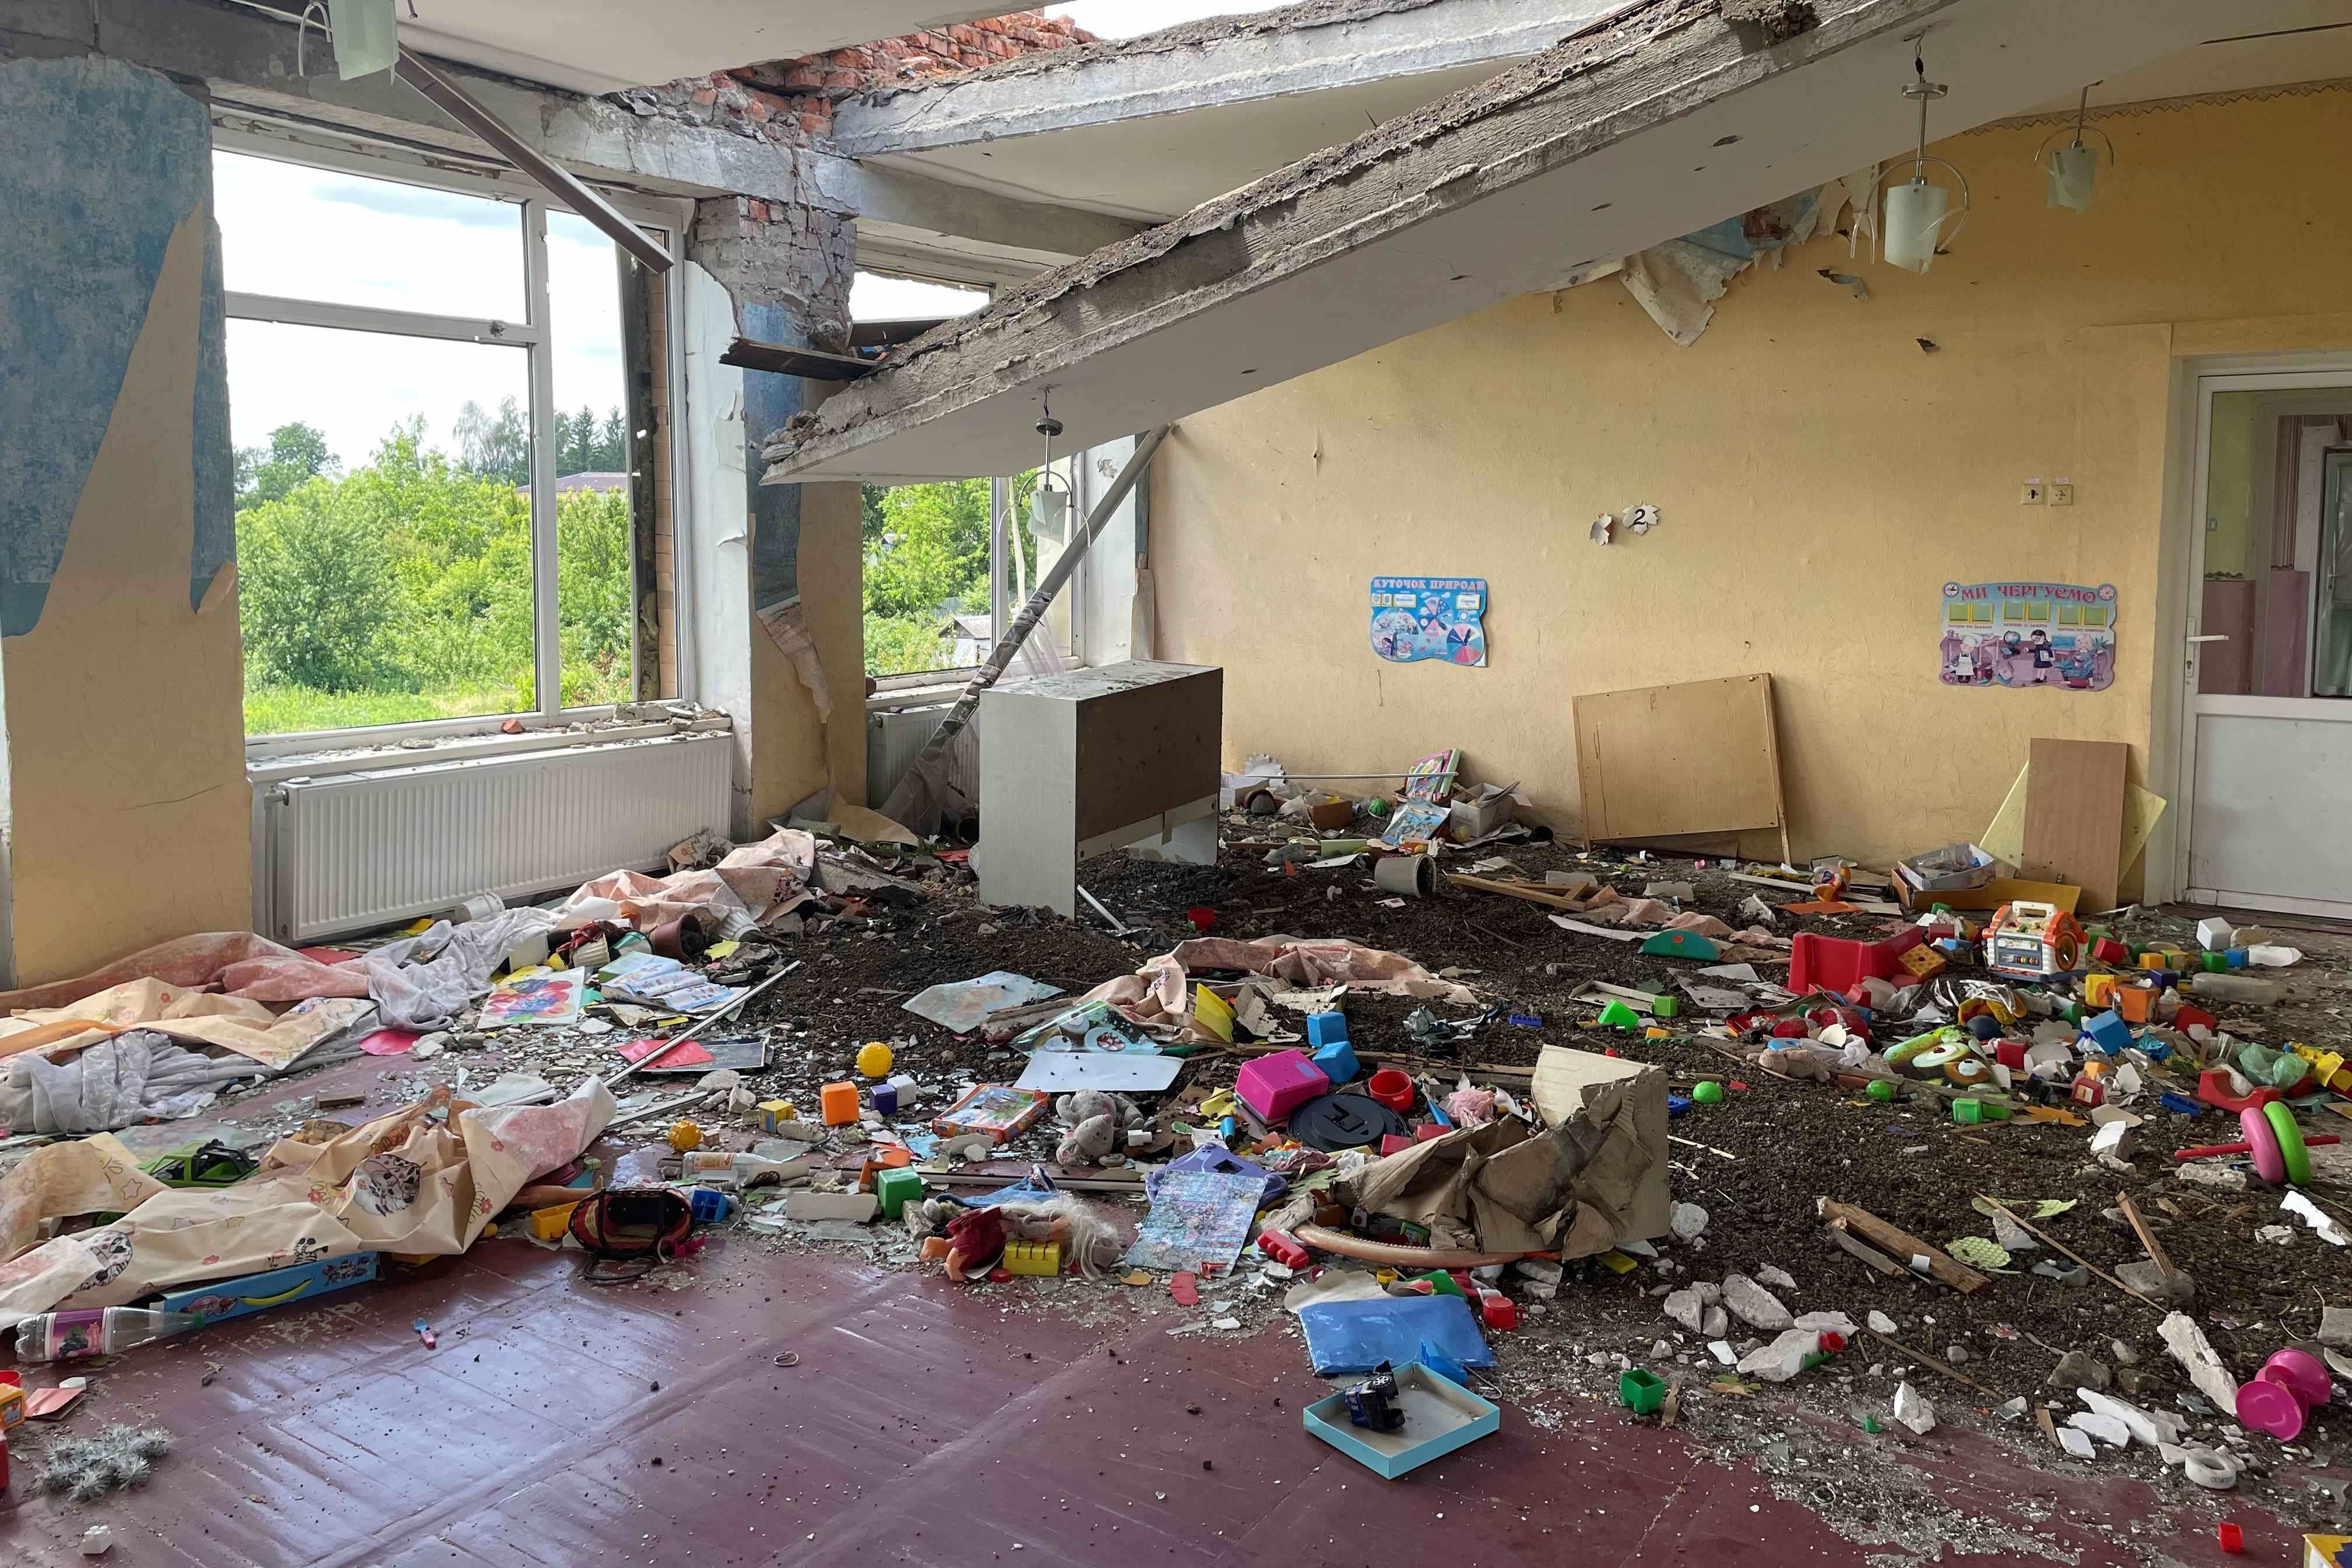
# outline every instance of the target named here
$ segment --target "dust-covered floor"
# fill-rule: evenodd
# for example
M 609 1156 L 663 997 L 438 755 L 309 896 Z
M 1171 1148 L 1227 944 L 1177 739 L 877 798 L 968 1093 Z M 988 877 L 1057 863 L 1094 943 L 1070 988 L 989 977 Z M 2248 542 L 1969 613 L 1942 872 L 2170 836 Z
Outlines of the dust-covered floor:
M 2345 1254 L 2281 1210 L 2276 1192 L 2183 1181 L 2169 1151 L 2234 1137 L 2235 1118 L 2164 1112 L 2150 1091 L 2126 1172 L 2091 1160 L 2089 1127 L 2027 1122 L 1955 1124 L 1940 1101 L 1877 1103 L 1832 1083 L 1791 1081 L 1745 1067 L 1737 1043 L 1695 1036 L 1707 1017 L 1686 1007 L 1667 1040 L 1598 1027 L 1593 1005 L 1569 1000 L 1589 980 L 1663 992 L 1686 962 L 1559 929 L 1540 905 L 1458 889 L 1389 908 L 1360 868 L 1270 870 L 1263 848 L 1234 847 L 1214 868 L 1114 858 L 1086 868 L 1086 883 L 1133 931 L 980 904 L 960 868 L 931 872 L 919 905 L 824 923 L 782 945 L 805 966 L 754 1005 L 747 1025 L 772 1028 L 772 1068 L 748 1080 L 755 1094 L 814 1105 L 820 1083 L 848 1077 L 861 1043 L 886 1040 L 939 1107 L 957 1082 L 1010 1081 L 1020 1058 L 915 1018 L 900 1004 L 925 986 L 1005 969 L 1081 994 L 1195 933 L 1188 910 L 1213 910 L 1216 936 L 1342 937 L 1405 954 L 1536 1025 L 1493 1017 L 1467 1040 L 1431 1055 L 1405 1029 L 1413 1001 L 1355 994 L 1346 1005 L 1356 1051 L 1416 1068 L 1447 1088 L 1463 1073 L 1510 1089 L 1546 1044 L 1571 1045 L 1663 1065 L 1677 1083 L 1720 1078 L 1727 1096 L 1674 1119 L 1673 1196 L 1706 1210 L 1704 1233 L 1621 1275 L 1593 1260 L 1575 1261 L 1549 1301 L 1509 1275 L 1524 1325 L 1493 1336 L 1500 1363 L 1489 1389 L 1532 1423 L 1559 1423 L 1582 1396 L 1613 1403 L 1621 1370 L 1638 1365 L 1678 1384 L 1676 1426 L 1698 1444 L 1749 1459 L 1850 1537 L 1932 1555 L 1939 1541 L 2001 1553 L 2067 1556 L 1936 1498 L 1913 1469 L 1869 1458 L 1918 1447 L 1891 1410 L 1901 1382 L 1932 1400 L 1945 1430 L 1979 1426 L 2041 1469 L 2147 1480 L 2181 1507 L 2211 1503 L 2144 1447 L 2066 1458 L 2031 1415 L 1996 1414 L 2019 1395 L 2063 1421 L 2082 1405 L 2051 1375 L 2068 1352 L 2084 1352 L 2115 1394 L 2190 1421 L 2185 1444 L 2229 1449 L 2245 1467 L 2235 1507 L 2258 1502 L 2315 1529 L 2336 1518 L 2343 1417 L 2321 1407 L 2295 1446 L 2249 1434 L 2200 1402 L 2157 1334 L 2163 1313 L 2097 1277 L 2063 1284 L 2031 1271 L 2056 1249 L 2021 1250 L 1988 1288 L 1965 1296 L 1925 1279 L 1883 1277 L 1830 1246 L 1815 1206 L 1822 1197 L 1855 1204 L 1936 1245 L 1993 1233 L 1976 1195 L 2071 1205 L 2036 1223 L 2054 1240 L 2106 1273 L 2143 1254 L 2115 1205 L 2131 1193 L 2171 1259 L 2196 1279 L 2195 1314 L 2237 1377 L 2251 1377 L 2274 1350 L 2315 1341 L 2323 1305 L 2345 1301 Z M 1778 1385 L 1736 1377 L 1662 1308 L 1675 1287 L 1777 1270 L 1795 1282 L 1776 1291 L 1790 1309 L 1893 1322 L 1884 1336 L 1865 1330 L 1835 1359 Z M 1287 1283 L 1249 1254 L 1232 1280 L 1204 1282 L 1201 1307 L 1177 1307 L 1161 1279 L 1144 1289 L 1076 1279 L 979 1286 L 1093 1331 L 1138 1317 L 1213 1341 L 1295 1331 L 1280 1302 Z M 610 1068 L 614 1037 L 514 1031 L 425 1063 L 391 1058 L 367 1105 L 337 1113 L 355 1121 L 444 1081 L 477 1085 L 506 1069 L 540 1070 L 562 1086 Z M 2352 941 L 2301 928 L 2279 933 L 2308 955 L 2284 975 L 2290 1000 L 2223 1017 L 2238 1037 L 2346 1048 Z M 1630 897 L 1655 879 L 1694 881 L 1694 907 L 1744 926 L 1739 906 L 1760 889 L 1706 867 L 1525 841 L 1449 856 L 1449 870 L 1499 854 L 1537 882 L 1551 869 L 1587 870 Z M 845 1249 L 882 1268 L 935 1270 L 895 1226 L 789 1225 L 768 1217 L 732 1228 L 767 1247 Z M 656 1117 L 601 1145 L 618 1180 L 656 1175 L 667 1121 Z M 1171 1098 L 1183 1107 L 1232 1082 L 1239 1057 L 1195 1057 Z M 2312 1195 L 2340 1216 L 2352 1215 L 2352 1184 L 2332 1150 L 2315 1148 Z M 2190 920 L 2144 910 L 2123 927 L 2137 942 L 2195 947 Z M 1778 930 L 1879 935 L 1887 916 L 1780 917 Z M 290 1125 L 314 1111 L 298 1078 L 257 1091 Z M 991 1169 L 1050 1159 L 1056 1132 L 1047 1129 Z M 1112 1193 L 1099 1200 L 1131 1226 L 1141 1200 Z M 1770 1338 L 1732 1322 L 1726 1336 L 1741 1351 Z M 677 1094 L 690 1079 L 634 1095 L 624 1110 Z M 713 1129 L 722 1145 L 749 1148 L 757 1133 Z M 1475 1018 L 1482 1009 L 1438 1005 L 1441 1018 Z M 1254 830 L 1230 818 L 1229 846 Z M 2284 1245 L 2256 1235 L 2284 1224 Z

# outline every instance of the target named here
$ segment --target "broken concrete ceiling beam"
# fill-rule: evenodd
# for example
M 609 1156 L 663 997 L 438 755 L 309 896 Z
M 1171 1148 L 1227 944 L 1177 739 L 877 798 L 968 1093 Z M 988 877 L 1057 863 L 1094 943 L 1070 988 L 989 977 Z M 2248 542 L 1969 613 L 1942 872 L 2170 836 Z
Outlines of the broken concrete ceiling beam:
M 946 478 L 1014 471 L 1030 458 L 1041 392 L 1050 386 L 1070 445 L 1082 447 L 1173 420 L 1512 298 L 1553 288 L 1570 275 L 1905 152 L 1916 133 L 1916 106 L 1901 93 L 1921 26 L 1932 78 L 1952 87 L 1931 112 L 1931 134 L 1943 138 L 2196 43 L 2211 30 L 2212 8 L 2195 0 L 1819 0 L 1819 26 L 1781 45 L 1753 47 L 1701 0 L 1649 0 L 1511 70 L 1029 284 L 898 352 L 896 366 L 851 385 L 770 441 L 768 479 Z M 2294 0 L 2250 0 L 2231 24 L 2255 29 L 2292 12 Z
M 835 108 L 832 142 L 849 155 L 928 153 L 986 142 L 1000 153 L 1005 142 L 1148 117 L 1211 112 L 1232 105 L 1307 93 L 1331 104 L 1349 88 L 1411 78 L 1443 78 L 1446 83 L 1411 100 L 1425 102 L 1538 53 L 1589 23 L 1627 5 L 1627 0 L 1310 0 L 1273 13 L 1216 17 L 1139 37 L 1023 57 L 974 73 L 888 89 Z
M 453 67 L 446 75 L 539 153 L 593 180 L 653 194 L 699 196 L 740 194 L 857 217 L 861 243 L 871 237 L 877 253 L 903 253 L 902 266 L 951 257 L 1010 281 L 1133 235 L 1138 225 L 1099 214 L 995 195 L 914 173 L 864 167 L 851 160 L 656 115 L 641 115 L 609 100 Z M 485 151 L 473 135 L 387 74 L 341 82 L 312 37 L 304 76 L 296 74 L 296 28 L 253 11 L 189 5 L 184 0 L 0 0 L 0 35 L 95 49 L 134 63 L 205 79 L 220 110 L 250 112 L 257 121 L 320 125 L 448 153 L 478 163 Z

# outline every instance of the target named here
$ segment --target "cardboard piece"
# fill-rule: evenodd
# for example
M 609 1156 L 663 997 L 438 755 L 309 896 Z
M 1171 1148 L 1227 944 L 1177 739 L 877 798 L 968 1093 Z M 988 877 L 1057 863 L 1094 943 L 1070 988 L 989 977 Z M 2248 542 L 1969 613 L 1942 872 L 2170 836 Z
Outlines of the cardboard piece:
M 160 1305 L 162 1310 L 195 1314 L 207 1324 L 226 1321 L 298 1300 L 310 1300 L 326 1293 L 377 1279 L 380 1255 L 373 1251 L 327 1258 L 165 1294 Z
M 1576 697 L 1574 707 L 1583 836 L 1586 844 L 1778 827 L 1786 861 L 1789 849 L 1769 674 L 1754 675 Z
M 861 1224 L 873 1220 L 879 1208 L 879 1198 L 872 1193 L 831 1193 L 803 1189 L 786 1193 L 784 1209 L 785 1216 L 791 1220 L 807 1222 L 840 1220 Z
M 1559 1127 L 1580 1117 L 1597 1121 L 1610 1114 L 1611 1096 L 1621 1091 L 1626 1096 L 1640 1147 L 1654 1150 L 1654 1158 L 1634 1171 L 1635 1187 L 1626 1210 L 1627 1236 L 1639 1240 L 1663 1235 L 1670 1228 L 1671 1205 L 1666 1165 L 1666 1137 L 1668 1076 L 1661 1068 L 1549 1044 L 1541 1050 L 1529 1091 L 1538 1114 L 1548 1126 Z
M 1906 913 L 1919 913 L 1939 903 L 1957 912 L 1979 912 L 1994 910 L 2003 905 L 2019 901 L 2047 902 L 2070 914 L 2074 912 L 2083 892 L 2073 885 L 1997 877 L 1979 888 L 1918 894 L 1898 881 L 1897 897 Z
M 2084 907 L 2095 912 L 2115 908 L 2121 869 L 2128 747 L 2121 742 L 2073 741 L 2036 737 L 2031 742 L 2032 782 L 2027 795 L 2022 847 L 2017 868 L 2027 878 L 2073 883 L 2082 888 Z
M 1667 1150 L 1664 1071 L 1627 1062 L 1635 1075 L 1624 1080 L 1594 1082 L 1579 1089 L 1581 1109 L 1546 1131 L 1532 1132 L 1517 1118 L 1446 1133 L 1378 1162 L 1334 1186 L 1344 1204 L 1427 1228 L 1432 1248 L 1500 1253 L 1557 1251 L 1563 1260 L 1595 1256 L 1668 1229 L 1668 1206 L 1664 1195 Z

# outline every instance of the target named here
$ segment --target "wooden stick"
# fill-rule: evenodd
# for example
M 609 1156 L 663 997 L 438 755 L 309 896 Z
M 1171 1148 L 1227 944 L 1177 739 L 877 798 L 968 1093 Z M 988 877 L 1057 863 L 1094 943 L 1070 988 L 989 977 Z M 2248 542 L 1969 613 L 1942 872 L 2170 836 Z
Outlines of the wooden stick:
M 1927 1366 L 1948 1378 L 1967 1387 L 1985 1394 L 1997 1397 L 1995 1391 L 1959 1373 L 1957 1369 L 1934 1356 L 1906 1345 L 1890 1336 L 1865 1327 L 1864 1331 L 1882 1342 L 1909 1358 Z
M 1907 1263 L 1911 1258 L 1924 1256 L 1928 1259 L 1929 1271 L 1937 1280 L 1966 1295 L 1989 1286 L 1990 1279 L 1958 1262 L 1948 1254 L 1858 1206 L 1825 1198 L 1819 1200 L 1820 1215 L 1833 1223 L 1842 1221 L 1875 1246 Z
M 1987 1194 L 1979 1194 L 1986 1201 L 1999 1205 L 2019 1226 L 2084 1268 L 2106 1283 L 2158 1310 L 2168 1312 L 2170 1309 L 2124 1284 L 2118 1279 L 2095 1266 L 2017 1214 L 2013 1209 Z
M 2125 1215 L 2144 1248 L 2161 1274 L 2168 1280 L 2176 1277 L 2178 1271 L 2139 1210 L 2131 1194 L 2118 1192 L 2117 1206 Z
M 1454 886 L 1519 899 L 1571 913 L 1588 912 L 1588 905 L 1579 900 L 1528 886 L 1504 882 L 1462 873 L 1446 873 L 1446 880 Z
M 1884 1276 L 1898 1279 L 1909 1278 L 1909 1270 L 1902 1265 L 1849 1234 L 1843 1222 L 1832 1222 L 1825 1228 L 1828 1238 L 1842 1250 Z

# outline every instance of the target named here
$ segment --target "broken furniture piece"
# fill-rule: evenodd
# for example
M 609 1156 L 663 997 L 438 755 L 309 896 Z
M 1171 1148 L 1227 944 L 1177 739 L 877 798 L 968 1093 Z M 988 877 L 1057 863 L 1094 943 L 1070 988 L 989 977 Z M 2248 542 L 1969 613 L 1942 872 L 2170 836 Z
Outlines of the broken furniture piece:
M 1780 833 L 1783 861 L 1790 854 L 1769 673 L 1576 697 L 1574 712 L 1583 842 L 1651 842 L 1682 836 L 1774 828 Z
M 971 856 L 982 899 L 992 905 L 1045 906 L 1068 918 L 1075 913 L 1079 863 L 1122 847 L 1147 843 L 1165 858 L 1200 866 L 1215 862 L 1223 671 L 1218 668 L 1129 661 L 997 686 L 980 697 L 980 801 L 982 837 Z

